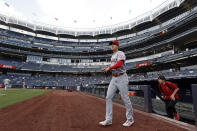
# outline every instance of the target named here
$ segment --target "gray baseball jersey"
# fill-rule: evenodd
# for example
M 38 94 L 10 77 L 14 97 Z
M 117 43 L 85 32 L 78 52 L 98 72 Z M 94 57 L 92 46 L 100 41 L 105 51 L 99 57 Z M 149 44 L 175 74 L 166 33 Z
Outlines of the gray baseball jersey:
M 123 66 L 117 69 L 112 69 L 112 74 L 115 74 L 126 73 L 126 64 L 125 63 L 126 57 L 124 53 L 125 52 L 119 51 L 117 52 L 116 53 L 112 55 L 111 60 L 111 66 L 115 65 L 118 61 L 123 60 L 124 60 L 124 62 Z
M 4 81 L 3 81 L 5 85 L 9 85 L 10 84 L 10 80 L 8 79 L 4 79 Z

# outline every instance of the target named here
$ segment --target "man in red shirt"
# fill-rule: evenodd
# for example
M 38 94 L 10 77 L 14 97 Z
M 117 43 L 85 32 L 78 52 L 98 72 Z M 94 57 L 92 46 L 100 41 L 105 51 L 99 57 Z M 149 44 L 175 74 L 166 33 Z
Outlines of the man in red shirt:
M 159 89 L 161 93 L 164 98 L 166 106 L 166 110 L 168 115 L 168 117 L 173 118 L 177 120 L 181 119 L 180 118 L 179 115 L 176 111 L 175 106 L 178 101 L 179 97 L 177 93 L 179 89 L 176 84 L 172 83 L 173 82 L 166 81 L 165 77 L 163 75 L 159 75 L 158 79 L 159 85 Z

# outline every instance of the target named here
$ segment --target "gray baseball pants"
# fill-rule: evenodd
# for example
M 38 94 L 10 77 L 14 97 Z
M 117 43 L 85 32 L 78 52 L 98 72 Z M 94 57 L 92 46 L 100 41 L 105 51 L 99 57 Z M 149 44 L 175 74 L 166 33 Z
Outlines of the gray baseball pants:
M 132 121 L 133 121 L 133 110 L 132 106 L 128 93 L 128 77 L 126 73 L 123 74 L 123 75 L 116 77 L 113 76 L 108 88 L 107 92 L 106 101 L 106 120 L 111 121 L 112 123 L 112 119 L 113 109 L 112 100 L 117 90 L 118 88 L 123 99 L 123 101 L 126 107 L 126 116 L 127 120 Z

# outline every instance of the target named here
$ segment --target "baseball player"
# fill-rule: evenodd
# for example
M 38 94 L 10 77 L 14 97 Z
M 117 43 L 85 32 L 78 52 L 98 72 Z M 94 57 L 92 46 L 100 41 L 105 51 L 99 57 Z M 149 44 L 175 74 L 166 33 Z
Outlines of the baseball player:
M 25 79 L 22 84 L 23 84 L 23 89 L 25 89 L 26 85 Z
M 158 87 L 161 93 L 164 98 L 164 101 L 166 106 L 166 110 L 169 118 L 174 118 L 176 120 L 180 120 L 180 116 L 179 115 L 176 111 L 175 106 L 178 101 L 179 97 L 177 93 L 179 90 L 179 89 L 176 84 L 172 83 L 173 82 L 166 81 L 165 77 L 163 75 L 159 75 L 158 79 L 159 85 Z
M 3 88 L 3 84 L 0 84 L 0 89 Z M 1 89 L 0 91 L 0 96 L 1 94 Z
M 111 125 L 112 123 L 112 118 L 113 110 L 112 99 L 118 89 L 119 90 L 122 97 L 123 97 L 123 101 L 126 107 L 126 115 L 127 121 L 122 125 L 128 127 L 132 125 L 134 123 L 133 114 L 133 110 L 130 99 L 128 95 L 128 77 L 126 73 L 126 69 L 125 60 L 126 60 L 125 55 L 123 52 L 118 50 L 119 46 L 119 42 L 115 40 L 109 43 L 112 45 L 111 49 L 112 47 L 113 54 L 111 58 L 111 65 L 108 67 L 103 69 L 102 71 L 105 73 L 108 73 L 106 72 L 111 71 L 113 76 L 108 88 L 106 99 L 106 117 L 104 121 L 99 122 L 100 125 L 104 126 Z
M 10 85 L 10 80 L 9 79 L 5 79 L 3 80 L 5 93 L 7 92 L 7 89 Z

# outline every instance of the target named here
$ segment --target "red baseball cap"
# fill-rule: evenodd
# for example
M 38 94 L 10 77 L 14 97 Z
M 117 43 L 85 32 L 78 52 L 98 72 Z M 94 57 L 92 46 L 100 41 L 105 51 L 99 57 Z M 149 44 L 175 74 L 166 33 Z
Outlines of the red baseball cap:
M 116 40 L 112 41 L 108 44 L 110 45 L 113 45 L 114 44 L 118 46 L 119 46 L 119 42 Z

